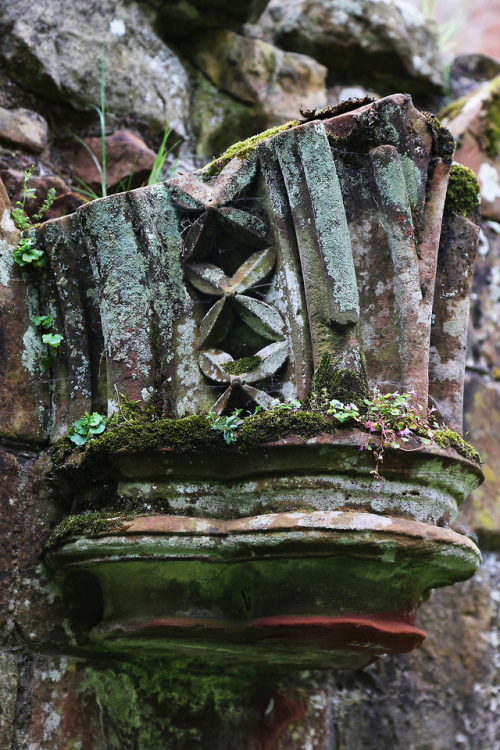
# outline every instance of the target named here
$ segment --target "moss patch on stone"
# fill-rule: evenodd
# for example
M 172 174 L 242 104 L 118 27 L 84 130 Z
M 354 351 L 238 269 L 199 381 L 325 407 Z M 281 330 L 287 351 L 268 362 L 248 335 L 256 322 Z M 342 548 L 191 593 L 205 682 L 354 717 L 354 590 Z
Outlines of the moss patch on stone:
M 232 375 L 239 375 L 245 373 L 250 373 L 255 371 L 262 361 L 261 357 L 257 355 L 246 357 L 237 360 L 224 363 L 222 367 L 225 372 Z
M 236 451 L 242 452 L 266 443 L 278 441 L 293 434 L 304 439 L 309 439 L 323 433 L 332 434 L 348 425 L 345 421 L 339 422 L 324 413 L 332 399 L 347 403 L 356 403 L 361 413 L 366 410 L 365 400 L 369 393 L 365 376 L 349 369 L 332 366 L 331 355 L 325 354 L 314 376 L 312 392 L 301 409 L 294 410 L 283 405 L 247 416 L 237 430 L 235 443 L 226 443 L 220 431 L 212 430 L 212 422 L 204 415 L 196 415 L 175 419 L 150 419 L 147 415 L 127 421 L 120 415 L 114 415 L 106 432 L 90 440 L 80 451 L 66 438 L 57 442 L 51 451 L 52 464 L 57 469 L 63 467 L 70 470 L 84 470 L 87 462 L 117 452 L 138 454 L 166 448 L 182 453 L 196 453 Z M 480 463 L 480 458 L 476 451 L 456 433 L 449 429 L 435 430 L 435 442 L 443 447 L 451 447 L 467 459 Z M 110 515 L 109 511 L 104 516 L 82 517 L 81 523 L 86 525 L 96 523 L 96 530 L 102 522 L 106 528 Z M 359 429 L 364 427 L 353 419 Z M 114 515 L 122 515 L 115 508 Z M 130 409 L 127 414 L 131 416 L 134 410 Z M 425 430 L 420 436 L 427 438 Z
M 312 380 L 311 393 L 306 403 L 309 408 L 322 410 L 326 408 L 331 400 L 335 399 L 343 403 L 354 403 L 359 407 L 364 407 L 364 401 L 369 395 L 369 386 L 363 369 L 359 372 L 339 366 L 333 360 L 329 353 L 324 353 L 316 370 Z
M 286 410 L 274 409 L 269 411 L 261 413 L 248 417 L 238 429 L 237 442 L 235 446 L 238 450 L 243 451 L 248 448 L 265 443 L 277 441 L 293 434 L 305 439 L 311 438 L 323 433 L 335 433 L 335 427 L 334 422 L 318 412 L 299 411 L 295 412 Z
M 45 549 L 50 549 L 59 545 L 71 538 L 76 538 L 80 536 L 97 536 L 101 534 L 116 531 L 120 531 L 122 527 L 122 521 L 135 517 L 131 514 L 126 514 L 118 515 L 112 512 L 93 511 L 67 517 L 55 528 L 45 546 Z
M 424 112 L 428 126 L 433 138 L 433 155 L 442 159 L 445 164 L 451 165 L 455 151 L 456 144 L 453 136 L 447 128 L 441 124 L 440 120 L 433 114 L 428 112 Z
M 445 204 L 445 212 L 449 215 L 458 214 L 464 216 L 469 216 L 475 214 L 480 203 L 480 190 L 478 181 L 476 176 L 472 170 L 460 164 L 453 164 L 451 168 L 448 185 Z
M 493 158 L 497 156 L 500 152 L 500 90 L 495 90 L 492 94 L 486 108 L 484 129 L 483 134 L 486 150 L 489 156 Z
M 203 451 L 208 449 L 221 450 L 221 439 L 211 428 L 209 421 L 203 415 L 194 415 L 178 419 L 163 419 L 155 421 L 148 421 L 137 419 L 128 423 L 121 423 L 97 438 L 89 441 L 84 452 L 88 456 L 97 456 L 121 450 L 138 453 L 163 447 L 167 447 L 183 452 Z
M 234 158 L 245 159 L 251 154 L 257 145 L 263 141 L 300 124 L 299 120 L 292 120 L 282 125 L 274 127 L 253 136 L 243 141 L 236 143 L 229 147 L 226 151 L 203 168 L 202 173 L 202 179 L 207 180 L 219 174 L 226 165 Z
M 476 450 L 457 433 L 448 428 L 442 428 L 434 431 L 434 441 L 440 446 L 446 448 L 452 448 L 465 458 L 478 464 L 481 465 L 482 461 L 480 456 Z
M 264 689 L 269 691 L 276 681 L 276 676 L 266 677 L 262 669 L 219 667 L 215 670 L 206 669 L 197 662 L 192 664 L 186 659 L 169 659 L 156 656 L 152 658 L 125 659 L 84 667 L 81 691 L 84 698 L 95 702 L 98 706 L 107 747 L 125 750 L 156 750 L 160 748 L 180 750 L 187 750 L 197 747 L 216 747 L 222 736 L 229 741 L 236 736 L 243 718 L 248 716 L 249 701 L 253 704 Z

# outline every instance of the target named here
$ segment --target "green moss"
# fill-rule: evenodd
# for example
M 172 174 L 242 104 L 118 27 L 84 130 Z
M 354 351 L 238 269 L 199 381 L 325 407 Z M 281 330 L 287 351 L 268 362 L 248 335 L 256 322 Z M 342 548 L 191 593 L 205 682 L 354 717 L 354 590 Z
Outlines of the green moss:
M 439 157 L 447 164 L 452 164 L 453 158 L 455 151 L 455 141 L 450 131 L 442 125 L 440 121 L 435 115 L 428 112 L 424 112 L 426 119 L 427 125 L 433 137 L 433 155 Z
M 451 121 L 461 113 L 464 106 L 467 102 L 469 98 L 469 95 L 466 95 L 455 100 L 449 104 L 437 114 L 440 121 L 445 119 L 449 122 Z
M 205 416 L 195 415 L 179 419 L 164 419 L 150 422 L 140 419 L 118 424 L 115 428 L 88 442 L 84 452 L 85 456 L 97 456 L 121 450 L 138 453 L 165 447 L 171 448 L 182 452 L 199 451 L 210 449 L 221 450 L 221 439 L 211 428 Z
M 251 154 L 257 145 L 263 141 L 300 124 L 298 120 L 292 120 L 282 125 L 274 127 L 250 137 L 244 141 L 238 142 L 229 147 L 226 151 L 203 168 L 202 173 L 202 179 L 209 179 L 219 174 L 226 165 L 234 158 L 245 159 Z
M 332 146 L 336 149 L 344 151 L 350 151 L 356 153 L 368 153 L 370 150 L 378 145 L 376 130 L 366 128 L 361 121 L 358 121 L 349 133 L 343 136 L 339 136 L 327 131 L 327 137 Z
M 348 112 L 356 110 L 363 106 L 373 103 L 375 99 L 369 96 L 366 96 L 361 98 L 349 98 L 335 105 L 329 105 L 319 110 L 315 109 L 309 110 L 305 110 L 299 107 L 299 111 L 304 119 L 303 122 L 307 122 L 317 120 L 329 119 Z
M 195 747 L 216 747 L 222 737 L 235 737 L 243 719 L 248 716 L 248 703 L 257 700 L 263 689 L 270 690 L 277 678 L 262 675 L 262 669 L 217 669 L 217 674 L 207 673 L 198 664 L 191 664 L 186 660 L 169 660 L 157 656 L 153 659 L 140 659 L 86 667 L 83 671 L 80 691 L 84 698 L 97 704 L 101 717 L 101 723 L 107 747 L 120 750 L 189 750 Z
M 75 445 L 66 437 L 56 441 L 49 451 L 49 455 L 51 460 L 55 466 L 62 465 L 68 457 L 72 454 L 75 449 Z
M 238 433 L 236 447 L 240 450 L 265 443 L 277 441 L 293 434 L 306 439 L 314 437 L 323 432 L 333 433 L 335 429 L 333 423 L 321 414 L 314 412 L 273 409 L 269 411 L 248 417 L 238 429 Z
M 489 156 L 493 158 L 499 154 L 500 150 L 500 90 L 492 92 L 490 99 L 486 107 L 484 129 L 483 134 L 486 150 Z
M 227 362 L 222 365 L 222 367 L 226 373 L 233 375 L 239 375 L 245 373 L 250 373 L 255 371 L 262 361 L 261 357 L 257 355 L 242 358 L 235 361 Z
M 122 527 L 121 521 L 134 517 L 130 514 L 124 514 L 118 517 L 116 513 L 108 512 L 94 512 L 94 511 L 66 517 L 54 530 L 45 546 L 45 550 L 55 547 L 71 538 L 82 536 L 96 536 L 100 534 L 115 531 L 119 531 Z
M 457 214 L 464 216 L 469 216 L 474 214 L 478 208 L 480 202 L 479 185 L 477 178 L 472 170 L 460 164 L 453 164 L 451 168 L 445 203 L 445 212 L 450 215 Z
M 220 431 L 212 429 L 212 422 L 204 415 L 197 415 L 176 419 L 152 419 L 151 415 L 140 411 L 138 404 L 126 401 L 124 405 L 128 422 L 119 413 L 113 417 L 106 432 L 90 440 L 82 450 L 77 450 L 68 439 L 62 439 L 50 450 L 54 468 L 64 467 L 70 470 L 84 470 L 88 462 L 116 452 L 141 453 L 167 448 L 183 453 L 199 453 L 229 451 L 233 450 L 244 451 L 252 447 L 280 440 L 292 434 L 308 439 L 322 433 L 333 434 L 336 430 L 347 426 L 346 421 L 338 422 L 324 414 L 331 400 L 336 399 L 344 403 L 356 403 L 362 415 L 366 410 L 365 400 L 370 394 L 364 371 L 358 372 L 333 365 L 331 356 L 325 352 L 314 376 L 310 395 L 298 411 L 284 405 L 246 417 L 238 428 L 235 442 L 227 445 Z M 476 462 L 481 460 L 475 450 L 457 434 L 447 428 L 436 432 L 436 443 L 446 447 L 452 447 L 465 457 Z M 124 517 L 118 506 L 110 512 L 102 514 L 75 516 L 74 524 L 82 524 L 90 532 L 108 528 L 110 517 Z M 68 526 L 68 533 L 74 527 Z
M 476 463 L 481 464 L 482 462 L 481 458 L 477 451 L 457 433 L 448 428 L 435 430 L 434 437 L 434 442 L 445 448 L 450 447 L 454 449 L 465 458 Z
M 329 353 L 324 353 L 312 379 L 311 393 L 307 401 L 307 405 L 316 409 L 324 409 L 333 398 L 344 403 L 354 403 L 360 407 L 364 406 L 364 400 L 369 394 L 369 388 L 364 369 L 359 372 L 345 368 L 340 367 L 334 363 Z

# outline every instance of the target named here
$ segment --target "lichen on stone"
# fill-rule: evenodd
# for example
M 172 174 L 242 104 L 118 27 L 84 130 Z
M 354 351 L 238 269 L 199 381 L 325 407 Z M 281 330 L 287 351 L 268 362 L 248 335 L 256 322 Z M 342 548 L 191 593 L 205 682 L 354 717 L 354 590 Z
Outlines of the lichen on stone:
M 219 174 L 226 165 L 234 158 L 245 159 L 251 154 L 257 145 L 263 141 L 300 124 L 299 120 L 293 120 L 287 122 L 282 125 L 274 127 L 250 137 L 244 141 L 238 142 L 229 147 L 226 151 L 203 168 L 202 173 L 202 179 L 207 180 Z
M 477 211 L 480 201 L 480 187 L 476 176 L 472 170 L 460 164 L 453 164 L 451 168 L 446 196 L 445 211 L 448 215 L 458 214 L 464 216 L 468 216 L 472 215 Z

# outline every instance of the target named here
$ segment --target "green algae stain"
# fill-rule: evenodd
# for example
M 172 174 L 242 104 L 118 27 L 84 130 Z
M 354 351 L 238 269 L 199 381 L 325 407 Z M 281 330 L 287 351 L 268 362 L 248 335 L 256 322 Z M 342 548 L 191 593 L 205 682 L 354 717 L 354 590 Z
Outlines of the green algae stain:
M 458 214 L 464 216 L 469 216 L 475 213 L 480 203 L 480 190 L 478 181 L 476 176 L 472 170 L 460 164 L 453 164 L 451 168 L 448 185 L 445 204 L 445 213 L 449 215 Z
M 248 713 L 248 701 L 256 697 L 263 684 L 262 676 L 251 669 L 241 670 L 237 669 L 217 670 L 218 674 L 207 673 L 183 660 L 168 660 L 161 658 L 138 659 L 133 662 L 125 661 L 109 663 L 96 667 L 88 667 L 84 670 L 80 693 L 84 699 L 94 701 L 99 709 L 106 747 L 122 750 L 189 750 L 193 747 L 213 747 L 223 731 L 233 736 L 237 726 Z

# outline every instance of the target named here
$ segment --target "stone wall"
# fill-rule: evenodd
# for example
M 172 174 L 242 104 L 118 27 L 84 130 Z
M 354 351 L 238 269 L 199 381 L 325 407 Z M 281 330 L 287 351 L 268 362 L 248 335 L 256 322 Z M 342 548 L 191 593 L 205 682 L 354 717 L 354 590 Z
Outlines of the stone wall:
M 303 750 L 379 750 L 383 748 L 500 750 L 499 538 L 498 476 L 500 393 L 498 324 L 500 312 L 500 223 L 482 190 L 486 208 L 473 297 L 465 406 L 467 437 L 485 455 L 487 483 L 465 504 L 458 523 L 478 535 L 485 560 L 475 579 L 435 593 L 420 611 L 418 624 L 429 633 L 422 648 L 406 656 L 391 656 L 359 672 L 301 671 L 279 674 L 256 670 L 243 673 L 231 664 L 217 674 L 185 662 L 109 660 L 98 653 L 84 655 L 69 641 L 62 599 L 41 562 L 42 548 L 62 513 L 61 502 L 44 478 L 37 434 L 22 416 L 2 446 L 0 496 L 0 748 L 17 750 L 126 749 Z M 130 187 L 138 187 L 147 179 L 167 125 L 173 150 L 163 171 L 165 179 L 177 158 L 177 174 L 198 167 L 236 141 L 299 116 L 299 109 L 321 108 L 349 96 L 384 95 L 399 91 L 409 92 L 418 106 L 437 112 L 447 104 L 435 28 L 407 3 L 387 0 L 254 0 L 243 5 L 219 0 L 162 3 L 109 0 L 70 4 L 55 0 L 33 5 L 25 0 L 4 0 L 0 17 L 0 175 L 13 204 L 21 198 L 24 171 L 33 165 L 32 184 L 38 196 L 27 205 L 34 212 L 51 187 L 57 191 L 50 218 L 68 214 L 83 203 L 80 179 L 99 193 L 99 174 L 81 139 L 101 158 L 99 118 L 93 106 L 101 104 L 101 62 L 105 40 L 105 92 L 108 187 L 112 191 L 133 171 Z M 492 61 L 462 61 L 452 74 L 454 96 L 474 90 L 499 73 Z M 3 268 L 0 264 L 0 311 L 7 322 L 1 345 L 8 352 L 10 337 L 23 336 L 27 328 L 2 285 Z M 35 413 L 37 401 L 16 380 L 0 383 L 3 401 L 19 403 L 19 415 Z M 476 161 L 462 162 L 498 168 L 498 151 L 482 158 L 488 146 L 473 125 Z M 12 231 L 6 195 L 0 194 L 2 243 Z M 459 121 L 453 134 L 464 141 L 465 126 Z

